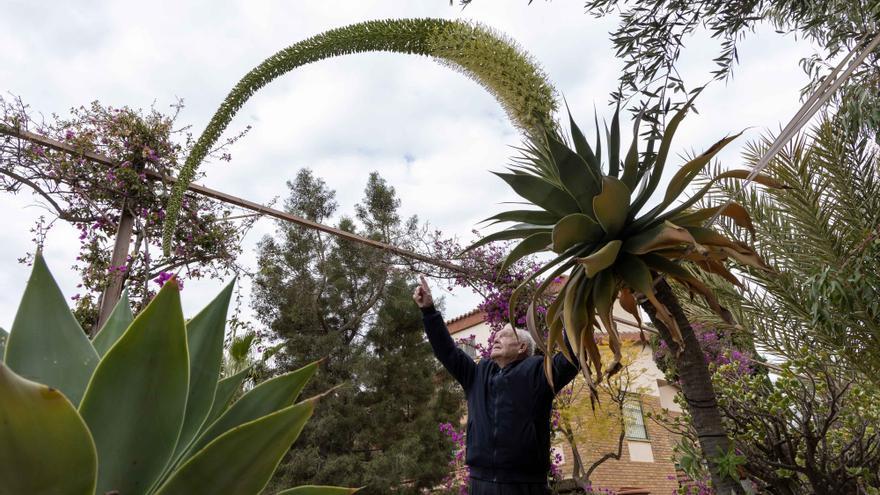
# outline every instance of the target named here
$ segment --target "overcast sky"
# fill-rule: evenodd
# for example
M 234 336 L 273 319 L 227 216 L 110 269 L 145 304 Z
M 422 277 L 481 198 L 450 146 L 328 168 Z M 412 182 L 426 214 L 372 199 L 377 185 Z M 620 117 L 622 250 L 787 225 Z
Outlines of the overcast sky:
M 99 100 L 106 105 L 166 109 L 181 96 L 187 105 L 179 120 L 199 134 L 219 103 L 243 74 L 276 51 L 324 30 L 370 19 L 417 17 L 475 20 L 499 30 L 516 41 L 540 63 L 585 129 L 595 106 L 600 115 L 611 115 L 607 103 L 622 65 L 615 57 L 607 34 L 617 22 L 615 18 L 596 19 L 583 13 L 582 1 L 480 0 L 463 10 L 445 0 L 399 1 L 219 1 L 155 0 L 151 2 L 92 1 L 44 2 L 1 0 L 0 11 L 0 90 L 22 97 L 35 112 L 64 114 L 70 108 Z M 253 130 L 232 148 L 233 162 L 204 167 L 205 185 L 261 203 L 286 194 L 285 182 L 302 167 L 310 167 L 336 191 L 341 212 L 350 212 L 361 197 L 369 173 L 376 170 L 397 189 L 405 216 L 415 214 L 447 233 L 468 240 L 476 222 L 504 208 L 499 203 L 517 199 L 489 170 L 500 170 L 520 138 L 497 103 L 474 82 L 426 58 L 392 54 L 358 54 L 319 62 L 287 74 L 251 98 L 228 129 L 229 134 L 252 124 Z M 764 131 L 779 129 L 799 108 L 799 88 L 806 82 L 797 62 L 812 51 L 809 44 L 763 29 L 743 43 L 734 80 L 711 85 L 698 100 L 699 115 L 690 114 L 677 134 L 673 152 L 701 151 L 726 134 L 751 127 L 721 158 L 727 167 L 737 166 L 738 148 Z M 15 260 L 33 249 L 30 229 L 42 211 L 30 195 L 0 195 L 5 240 L 0 245 L 0 326 L 9 329 L 30 271 Z M 67 296 L 74 294 L 77 281 L 71 268 L 79 248 L 76 233 L 62 225 L 52 232 L 44 248 L 47 261 Z M 707 80 L 718 44 L 703 34 L 689 40 L 682 76 L 691 87 Z M 220 281 L 188 282 L 182 297 L 189 317 L 221 287 Z M 246 239 L 242 262 L 253 267 L 255 242 L 275 229 L 272 220 L 261 220 Z M 475 296 L 460 291 L 446 295 L 448 317 L 471 310 L 478 302 Z

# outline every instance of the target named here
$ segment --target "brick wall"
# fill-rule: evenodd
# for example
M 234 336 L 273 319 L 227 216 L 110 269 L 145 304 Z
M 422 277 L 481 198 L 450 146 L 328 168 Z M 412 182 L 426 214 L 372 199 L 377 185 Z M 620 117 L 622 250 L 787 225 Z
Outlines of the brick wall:
M 653 456 L 655 462 L 631 462 L 628 443 L 636 441 L 624 439 L 621 460 L 608 459 L 593 472 L 591 479 L 593 487 L 617 490 L 626 487 L 647 488 L 652 495 L 671 495 L 678 486 L 675 467 L 672 458 L 672 450 L 676 440 L 673 435 L 652 421 L 646 419 L 645 424 Z M 614 426 L 613 431 L 607 431 L 602 434 L 577 435 L 578 449 L 586 468 L 607 452 L 616 452 L 620 429 Z M 565 462 L 562 466 L 562 471 L 565 478 L 571 478 L 573 467 L 573 457 L 570 445 L 561 438 L 556 447 L 562 449 Z M 660 397 L 645 394 L 641 394 L 641 401 L 643 412 L 660 409 Z M 608 423 L 603 423 L 603 427 L 607 427 Z

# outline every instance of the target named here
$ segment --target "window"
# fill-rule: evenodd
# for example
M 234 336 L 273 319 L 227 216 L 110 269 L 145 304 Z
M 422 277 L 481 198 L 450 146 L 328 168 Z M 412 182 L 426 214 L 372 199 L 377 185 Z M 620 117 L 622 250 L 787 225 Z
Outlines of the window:
M 648 439 L 640 398 L 637 394 L 629 394 L 626 398 L 623 407 L 624 422 L 626 437 L 631 439 L 644 440 Z

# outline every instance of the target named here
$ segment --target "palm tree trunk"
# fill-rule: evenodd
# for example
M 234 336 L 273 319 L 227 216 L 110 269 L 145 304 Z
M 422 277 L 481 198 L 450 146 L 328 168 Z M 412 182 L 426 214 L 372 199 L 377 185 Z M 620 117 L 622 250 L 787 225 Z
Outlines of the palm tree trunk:
M 743 494 L 744 490 L 738 481 L 726 476 L 719 476 L 716 471 L 716 458 L 728 452 L 732 444 L 723 425 L 707 363 L 695 334 L 672 289 L 665 280 L 659 280 L 655 287 L 656 298 L 668 308 L 679 326 L 685 347 L 680 350 L 678 344 L 672 340 L 669 330 L 656 316 L 656 310 L 648 301 L 640 305 L 646 311 L 674 356 L 680 379 L 679 383 L 704 456 L 708 462 L 714 488 L 718 494 Z

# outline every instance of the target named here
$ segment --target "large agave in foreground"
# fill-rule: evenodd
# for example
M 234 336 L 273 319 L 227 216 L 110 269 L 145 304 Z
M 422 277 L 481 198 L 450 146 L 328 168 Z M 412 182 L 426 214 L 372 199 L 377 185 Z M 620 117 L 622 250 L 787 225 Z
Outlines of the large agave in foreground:
M 680 204 L 674 205 L 691 182 L 723 147 L 739 135 L 728 136 L 685 164 L 674 174 L 660 203 L 645 212 L 641 212 L 660 182 L 674 133 L 689 108 L 690 102 L 669 121 L 655 154 L 652 140 L 645 154 L 638 153 L 639 120 L 635 122 L 632 143 L 625 156 L 620 153 L 619 111 L 614 115 L 607 141 L 607 165 L 603 166 L 598 130 L 594 149 L 570 117 L 572 150 L 558 131 L 547 132 L 543 137 L 529 140 L 507 173 L 497 173 L 516 193 L 540 209 L 507 211 L 486 219 L 493 222 L 516 222 L 508 228 L 482 238 L 469 249 L 497 240 L 522 239 L 503 262 L 501 271 L 522 257 L 548 249 L 559 254 L 513 292 L 510 303 L 512 321 L 518 297 L 527 284 L 541 275 L 547 275 L 536 291 L 527 309 L 527 326 L 546 355 L 549 379 L 550 356 L 558 349 L 572 359 L 563 341 L 563 331 L 577 354 L 589 384 L 602 379 L 603 368 L 594 328 L 604 327 L 614 358 L 603 370 L 610 375 L 620 368 L 621 344 L 612 314 L 615 301 L 640 320 L 634 294 L 644 294 L 676 343 L 683 345 L 678 323 L 654 294 L 654 274 L 662 274 L 701 294 L 716 311 L 724 313 L 710 291 L 677 262 L 683 261 L 736 282 L 724 263 L 729 260 L 761 269 L 767 268 L 751 248 L 700 225 L 721 208 L 690 209 L 718 179 L 745 179 L 749 170 L 734 170 L 722 173 Z M 570 270 L 570 275 L 546 314 L 548 339 L 537 330 L 535 303 L 555 278 Z M 752 227 L 745 208 L 733 202 L 720 212 L 744 227 Z M 754 180 L 769 187 L 783 187 L 768 176 L 758 175 Z M 592 378 L 591 366 L 595 369 L 596 379 Z
M 135 319 L 123 297 L 110 319 L 92 343 L 73 316 L 39 253 L 8 339 L 0 375 L 0 494 L 195 494 L 259 494 L 312 413 L 318 398 L 295 402 L 299 394 L 318 367 L 318 362 L 259 384 L 230 405 L 231 398 L 246 376 L 247 371 L 219 380 L 225 321 L 232 287 L 231 283 L 204 310 L 185 323 L 176 282 L 171 280 Z M 329 487 L 302 487 L 281 493 L 334 495 L 354 492 L 350 489 Z

